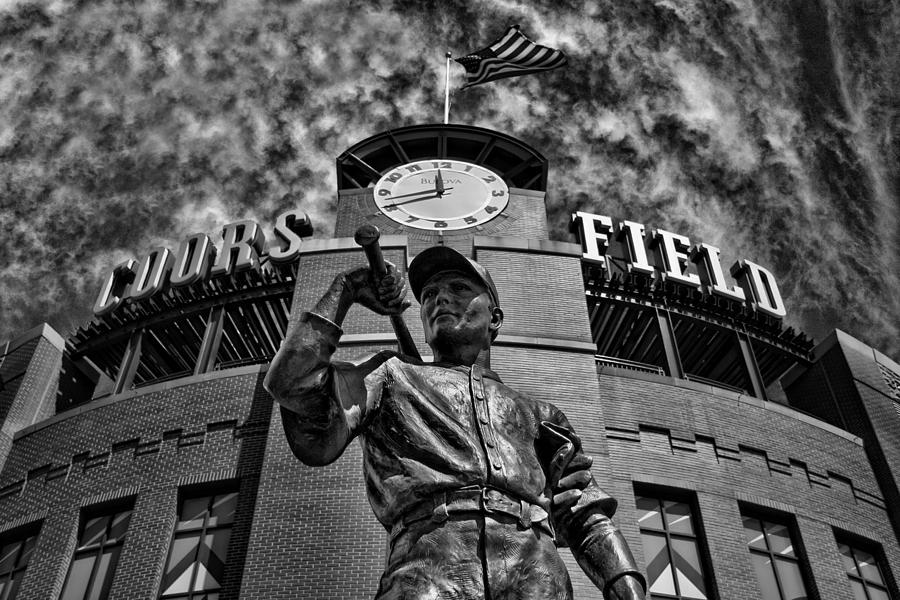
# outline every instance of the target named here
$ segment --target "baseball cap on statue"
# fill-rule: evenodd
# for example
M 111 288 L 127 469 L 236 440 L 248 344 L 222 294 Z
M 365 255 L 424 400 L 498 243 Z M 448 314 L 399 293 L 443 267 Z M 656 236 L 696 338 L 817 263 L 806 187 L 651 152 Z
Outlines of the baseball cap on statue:
M 434 274 L 446 271 L 457 271 L 468 275 L 484 284 L 496 306 L 500 306 L 499 295 L 495 285 L 488 271 L 482 266 L 453 249 L 445 246 L 435 246 L 425 250 L 417 255 L 409 265 L 407 276 L 416 301 L 420 301 L 420 295 L 423 287 Z

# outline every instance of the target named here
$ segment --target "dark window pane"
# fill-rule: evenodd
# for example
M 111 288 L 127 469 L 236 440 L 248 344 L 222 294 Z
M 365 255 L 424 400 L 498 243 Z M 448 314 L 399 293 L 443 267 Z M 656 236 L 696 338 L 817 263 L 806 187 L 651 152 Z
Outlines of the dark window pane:
M 72 563 L 60 600 L 83 600 L 86 593 L 95 559 L 95 555 L 90 555 L 77 558 Z
M 229 524 L 233 522 L 234 513 L 237 501 L 237 492 L 215 496 L 213 501 L 209 526 L 215 526 Z
M 769 556 L 755 553 L 751 553 L 753 563 L 760 589 L 760 600 L 782 600 L 778 590 L 773 568 Z
M 201 498 L 190 498 L 183 501 L 179 517 L 179 522 L 178 526 L 179 530 L 187 528 L 198 528 L 203 526 L 206 513 L 209 501 L 209 497 L 203 497 Z
M 227 553 L 231 531 L 229 530 L 220 530 L 211 535 L 207 535 L 206 541 L 210 548 L 213 556 L 224 564 L 227 558 Z
M 132 510 L 128 510 L 115 514 L 112 518 L 110 529 L 109 537 L 114 540 L 121 540 L 125 536 L 132 514 Z
M 5 574 L 10 572 L 16 567 L 16 560 L 21 546 L 21 542 L 16 542 L 7 544 L 0 548 L 0 574 Z
M 745 535 L 748 545 L 752 548 L 763 550 L 767 550 L 768 549 L 766 545 L 760 521 L 757 519 L 744 516 L 743 519 L 743 523 Z
M 101 600 L 102 596 L 101 595 L 103 587 L 103 576 L 107 575 L 109 564 L 109 557 L 105 552 L 101 557 L 98 566 L 98 570 L 97 577 L 95 578 L 88 595 L 84 600 Z
M 773 553 L 791 557 L 796 557 L 788 528 L 784 525 L 765 522 L 765 527 L 770 549 Z
M 845 544 L 838 544 L 839 549 L 844 567 L 848 574 L 853 575 L 859 575 L 855 560 L 854 560 L 851 548 Z
M 102 516 L 86 520 L 84 526 L 80 542 L 81 547 L 96 545 L 101 542 L 106 532 L 109 516 Z
M 21 571 L 16 573 L 12 576 L 11 580 L 8 585 L 7 590 L 7 595 L 3 597 L 6 600 L 14 600 L 18 592 L 23 578 L 25 574 Z
M 105 551 L 102 556 L 99 564 L 97 573 L 91 593 L 87 600 L 105 600 L 108 596 L 119 557 L 121 546 L 115 546 Z
M 706 600 L 705 584 L 699 555 L 696 542 L 692 540 L 684 540 L 672 539 L 672 548 L 674 556 L 676 576 L 680 593 L 683 598 Z
M 868 588 L 870 600 L 890 600 L 890 597 L 885 589 L 880 587 L 876 587 L 871 585 Z
M 675 591 L 674 579 L 666 545 L 666 540 L 665 536 L 648 533 L 642 533 L 642 540 L 647 566 L 649 589 L 651 593 L 669 594 L 674 595 Z
M 691 515 L 690 506 L 685 503 L 666 501 L 664 503 L 667 524 L 669 531 L 675 533 L 693 535 L 694 533 L 691 521 Z
M 875 557 L 869 553 L 858 549 L 854 549 L 854 553 L 859 564 L 860 575 L 869 582 L 873 582 L 880 585 L 884 585 Z
M 864 586 L 861 582 L 854 580 L 850 580 L 851 589 L 853 590 L 853 600 L 869 600 L 865 592 Z
M 37 539 L 37 536 L 30 536 L 25 540 L 23 549 L 17 563 L 17 568 L 24 568 L 28 563 L 35 547 Z
M 25 575 L 25 570 L 36 542 L 36 536 L 30 536 L 22 540 L 15 541 L 0 547 L 0 581 L 2 585 L 0 589 L 0 600 L 12 600 L 16 595 L 22 580 Z
M 660 508 L 658 499 L 637 496 L 636 499 L 636 505 L 637 509 L 639 526 L 643 528 L 650 528 L 659 530 L 663 530 L 663 523 L 660 514 Z
M 807 596 L 799 566 L 795 561 L 788 560 L 777 558 L 776 565 L 785 600 L 806 600 Z

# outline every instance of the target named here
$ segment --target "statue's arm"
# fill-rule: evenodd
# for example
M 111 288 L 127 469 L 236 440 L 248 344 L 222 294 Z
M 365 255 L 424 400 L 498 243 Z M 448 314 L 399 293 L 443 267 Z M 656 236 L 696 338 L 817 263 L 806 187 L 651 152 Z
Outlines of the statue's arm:
M 372 282 L 370 270 L 362 268 L 339 274 L 312 310 L 302 313 L 299 320 L 291 326 L 269 368 L 263 385 L 280 405 L 286 435 L 293 452 L 304 463 L 315 466 L 327 464 L 337 459 L 358 431 L 369 408 L 377 402 L 379 386 L 377 369 L 386 358 L 380 357 L 357 366 L 346 363 L 331 362 L 342 332 L 341 325 L 351 305 L 356 301 L 378 312 L 401 311 L 404 307 L 405 283 L 389 265 L 388 275 L 379 283 Z
M 592 459 L 582 452 L 580 440 L 563 414 L 555 408 L 548 417 L 556 432 L 569 439 L 571 444 L 560 444 L 554 455 L 557 459 L 545 467 L 552 495 L 552 515 L 559 543 L 568 545 L 580 567 L 603 593 L 606 600 L 643 600 L 645 596 L 645 580 L 640 572 L 624 537 L 611 520 L 617 506 L 616 500 L 603 491 L 593 477 L 590 470 Z M 544 438 L 551 437 L 542 432 Z

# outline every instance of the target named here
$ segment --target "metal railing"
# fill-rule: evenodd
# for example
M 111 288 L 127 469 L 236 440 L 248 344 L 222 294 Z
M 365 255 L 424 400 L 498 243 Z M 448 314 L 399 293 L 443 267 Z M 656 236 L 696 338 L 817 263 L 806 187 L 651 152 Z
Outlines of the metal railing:
M 595 360 L 598 365 L 665 376 L 666 372 L 661 366 L 633 361 L 625 359 L 600 355 L 595 355 Z M 747 395 L 751 395 L 748 391 L 742 388 L 719 381 L 692 374 L 685 373 L 684 379 L 690 381 L 724 389 L 737 393 Z
M 715 380 L 691 374 L 685 373 L 684 378 L 686 380 L 711 386 L 721 388 L 741 394 L 750 396 L 751 394 L 745 389 Z
M 664 369 L 657 365 L 650 364 L 618 358 L 600 355 L 595 355 L 595 359 L 598 365 L 600 365 L 629 370 L 643 372 L 660 375 L 665 375 Z

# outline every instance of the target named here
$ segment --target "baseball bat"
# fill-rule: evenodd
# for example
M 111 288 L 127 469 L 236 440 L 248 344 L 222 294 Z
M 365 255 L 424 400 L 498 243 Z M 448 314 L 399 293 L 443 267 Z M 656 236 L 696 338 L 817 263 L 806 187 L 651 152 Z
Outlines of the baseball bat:
M 369 224 L 364 224 L 358 228 L 354 236 L 356 243 L 362 247 L 366 255 L 370 267 L 376 279 L 380 281 L 387 273 L 387 269 L 379 242 L 380 232 L 376 226 Z M 400 349 L 403 354 L 418 359 L 422 359 L 401 314 L 390 315 L 391 324 L 398 339 Z

